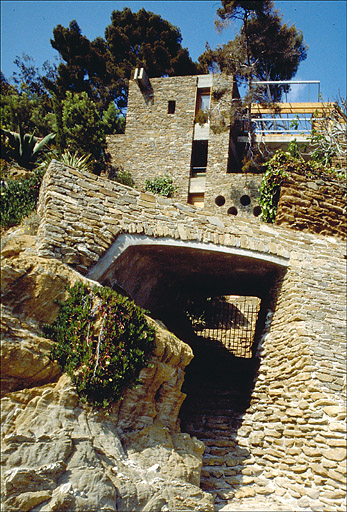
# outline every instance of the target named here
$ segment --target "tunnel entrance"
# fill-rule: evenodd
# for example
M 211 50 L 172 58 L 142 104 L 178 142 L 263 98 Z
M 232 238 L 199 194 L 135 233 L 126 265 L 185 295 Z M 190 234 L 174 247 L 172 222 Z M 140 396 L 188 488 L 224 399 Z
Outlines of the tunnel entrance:
M 262 301 L 254 297 L 237 297 L 238 303 L 242 303 L 246 314 L 241 317 L 241 327 L 248 323 L 250 330 L 242 335 L 236 331 L 231 347 L 223 340 L 216 340 L 215 329 L 212 333 L 213 337 L 202 337 L 197 333 L 195 339 L 191 338 L 190 343 L 194 352 L 194 358 L 187 368 L 182 390 L 187 395 L 179 414 L 181 431 L 186 432 L 204 442 L 205 446 L 201 476 L 201 489 L 214 495 L 216 505 L 222 506 L 232 500 L 244 477 L 243 472 L 249 463 L 251 458 L 249 451 L 238 443 L 238 432 L 244 421 L 243 417 L 250 404 L 260 359 L 256 356 L 257 343 L 263 330 L 266 315 L 268 311 L 268 303 L 266 297 Z M 253 311 L 248 304 L 256 305 Z M 235 302 L 235 296 L 231 298 Z
M 221 504 L 231 500 L 240 482 L 241 473 L 250 457 L 248 450 L 238 445 L 237 433 L 243 422 L 243 416 L 249 405 L 259 363 L 255 353 L 272 297 L 274 284 L 285 272 L 286 263 L 257 255 L 218 250 L 213 250 L 210 245 L 205 249 L 183 245 L 144 244 L 126 246 L 109 266 L 105 266 L 97 279 L 104 284 L 125 291 L 141 306 L 150 311 L 151 316 L 162 321 L 169 330 L 192 347 L 195 356 L 187 369 L 182 391 L 187 395 L 180 412 L 181 431 L 191 434 L 204 442 L 206 446 L 201 477 L 201 488 L 212 493 Z M 201 309 L 195 307 L 200 303 L 204 303 L 204 315 L 201 319 Z

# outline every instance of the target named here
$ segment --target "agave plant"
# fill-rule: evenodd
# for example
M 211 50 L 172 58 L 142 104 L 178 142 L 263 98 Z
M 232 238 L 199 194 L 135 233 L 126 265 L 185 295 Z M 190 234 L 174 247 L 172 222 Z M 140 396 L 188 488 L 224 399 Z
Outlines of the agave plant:
M 1 132 L 8 140 L 8 144 L 11 149 L 9 152 L 9 156 L 21 166 L 27 169 L 32 169 L 34 166 L 38 158 L 46 148 L 49 142 L 55 138 L 56 134 L 52 132 L 40 140 L 32 134 L 24 134 L 23 129 L 19 124 L 19 133 L 12 132 L 1 127 Z
M 82 171 L 92 171 L 91 163 L 91 159 L 90 155 L 79 155 L 78 152 L 70 153 L 69 150 L 65 150 L 61 155 L 57 150 L 52 151 L 38 167 L 38 168 L 45 171 L 53 159 L 59 161 L 68 166 L 76 169 Z

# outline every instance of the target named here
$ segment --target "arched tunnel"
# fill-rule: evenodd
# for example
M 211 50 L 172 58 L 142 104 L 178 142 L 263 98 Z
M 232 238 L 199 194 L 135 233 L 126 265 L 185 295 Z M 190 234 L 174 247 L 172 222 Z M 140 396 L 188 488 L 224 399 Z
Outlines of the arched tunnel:
M 285 265 L 265 257 L 234 251 L 215 249 L 210 246 L 203 248 L 181 244 L 157 243 L 130 244 L 118 251 L 117 257 L 104 261 L 97 272 L 90 275 L 103 284 L 125 292 L 139 305 L 149 311 L 152 317 L 163 322 L 169 330 L 192 347 L 195 356 L 187 369 L 182 391 L 187 395 L 180 412 L 181 430 L 197 437 L 206 443 L 201 481 L 202 488 L 213 493 L 221 501 L 227 498 L 228 484 L 225 489 L 220 487 L 220 475 L 231 471 L 225 459 L 231 455 L 239 461 L 239 468 L 249 455 L 246 450 L 236 445 L 236 433 L 241 424 L 243 414 L 249 405 L 259 362 L 255 354 L 256 345 L 262 331 L 269 306 L 273 299 L 273 290 L 285 271 Z M 220 343 L 201 337 L 193 328 L 186 314 L 187 305 L 192 298 L 231 296 L 257 297 L 261 300 L 253 335 L 252 357 L 237 357 Z

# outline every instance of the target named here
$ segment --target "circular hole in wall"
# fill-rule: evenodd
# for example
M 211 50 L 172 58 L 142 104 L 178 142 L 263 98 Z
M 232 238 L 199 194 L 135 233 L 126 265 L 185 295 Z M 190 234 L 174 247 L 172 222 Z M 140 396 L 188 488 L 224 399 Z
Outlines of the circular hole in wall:
M 237 208 L 233 206 L 234 207 L 230 207 L 227 212 L 227 213 L 231 215 L 235 215 L 235 217 L 238 213 Z
M 223 206 L 225 203 L 225 197 L 220 195 L 215 198 L 215 204 L 218 206 Z
M 243 195 L 240 199 L 240 201 L 241 205 L 246 206 L 248 206 L 250 204 L 251 200 L 249 196 L 247 195 Z
M 255 206 L 253 209 L 253 215 L 256 217 L 260 215 L 262 210 L 261 211 L 261 207 L 258 205 L 259 206 Z

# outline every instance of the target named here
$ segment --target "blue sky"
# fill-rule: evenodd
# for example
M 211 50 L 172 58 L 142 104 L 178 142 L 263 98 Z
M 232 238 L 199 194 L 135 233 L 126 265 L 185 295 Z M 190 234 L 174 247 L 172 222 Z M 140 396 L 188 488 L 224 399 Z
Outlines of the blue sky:
M 40 1 L 15 1 L 1 0 L 1 69 L 8 79 L 15 70 L 13 59 L 24 52 L 33 57 L 38 67 L 46 60 L 53 61 L 58 54 L 50 45 L 53 28 L 59 24 L 67 27 L 71 20 L 76 19 L 84 35 L 91 40 L 98 36 L 104 36 L 105 27 L 110 23 L 110 15 L 113 10 L 121 10 L 126 6 L 136 13 L 141 7 L 160 15 L 181 30 L 183 47 L 187 47 L 194 61 L 203 53 L 207 41 L 212 48 L 232 40 L 235 34 L 235 27 L 231 26 L 218 34 L 213 26 L 217 8 L 222 5 L 219 0 L 129 1 L 56 1 L 52 0 Z M 303 32 L 305 40 L 309 47 L 307 58 L 300 66 L 294 80 L 321 80 L 321 92 L 324 100 L 334 100 L 339 94 L 346 98 L 346 4 L 345 0 L 305 1 L 288 1 L 275 1 L 275 8 L 279 9 L 283 15 L 283 22 L 294 25 Z M 317 101 L 317 86 L 295 86 L 295 96 L 301 101 Z

